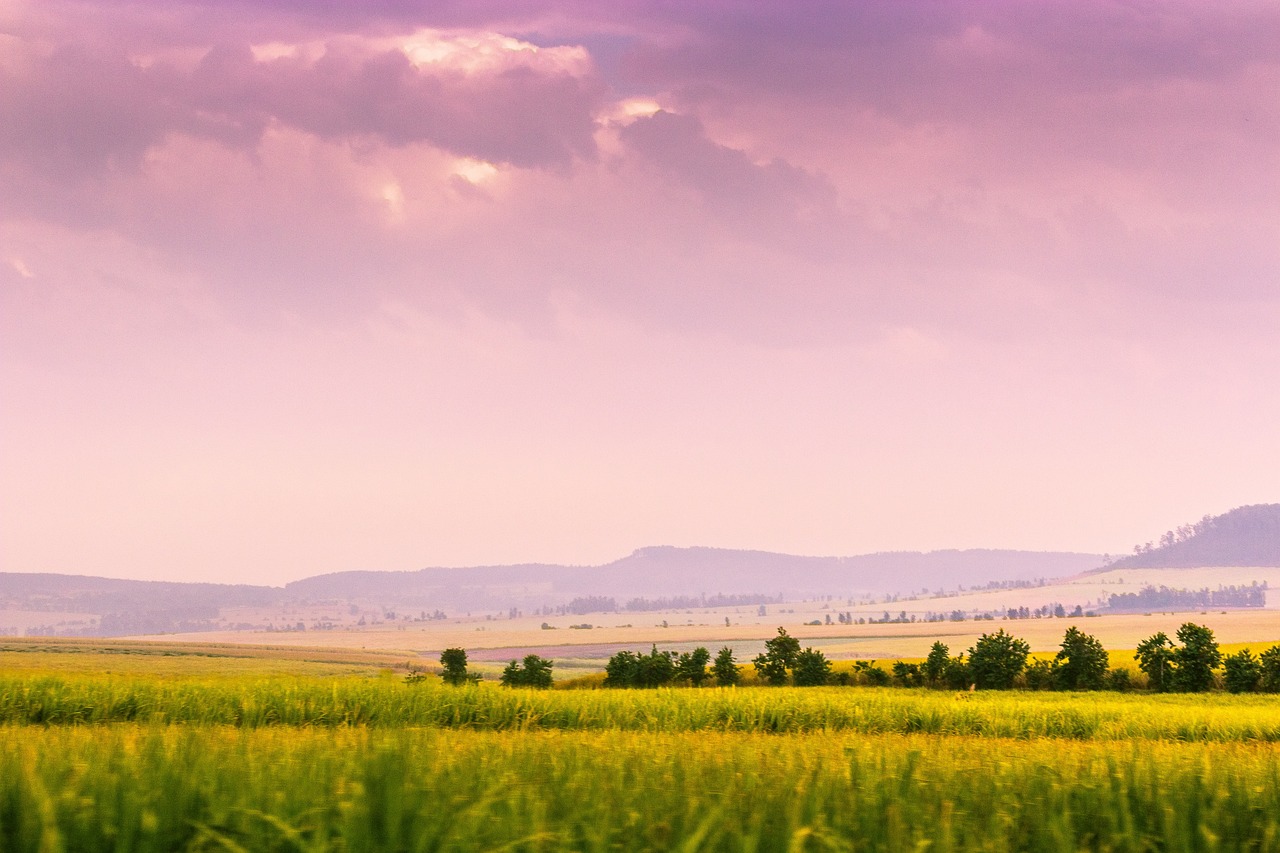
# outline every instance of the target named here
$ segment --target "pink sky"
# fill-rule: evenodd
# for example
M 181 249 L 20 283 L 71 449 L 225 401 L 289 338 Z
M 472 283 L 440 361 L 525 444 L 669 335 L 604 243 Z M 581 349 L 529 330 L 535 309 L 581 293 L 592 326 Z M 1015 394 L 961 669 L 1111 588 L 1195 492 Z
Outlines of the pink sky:
M 1280 12 L 1273 2 L 824 3 L 486 2 L 0 0 L 0 570 L 274 583 L 329 571 L 530 561 L 604 563 L 645 544 L 708 545 L 827 555 L 958 546 L 1118 552 L 1200 515 L 1280 499 Z

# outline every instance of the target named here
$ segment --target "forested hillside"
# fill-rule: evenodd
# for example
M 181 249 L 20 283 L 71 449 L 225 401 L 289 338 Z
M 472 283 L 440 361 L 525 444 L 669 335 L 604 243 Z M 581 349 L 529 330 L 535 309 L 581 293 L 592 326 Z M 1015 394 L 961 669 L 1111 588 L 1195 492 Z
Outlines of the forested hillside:
M 1150 542 L 1134 547 L 1135 554 L 1112 561 L 1109 568 L 1178 568 L 1224 566 L 1280 566 L 1280 504 L 1262 504 L 1239 507 L 1217 517 L 1206 516 L 1198 522 L 1181 526 L 1164 534 L 1158 542 Z

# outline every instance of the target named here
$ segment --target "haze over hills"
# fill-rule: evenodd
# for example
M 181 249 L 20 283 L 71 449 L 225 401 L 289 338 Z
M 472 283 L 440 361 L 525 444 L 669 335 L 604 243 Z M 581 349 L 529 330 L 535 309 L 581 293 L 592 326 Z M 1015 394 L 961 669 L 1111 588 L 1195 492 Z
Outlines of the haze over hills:
M 1077 574 L 1098 567 L 1103 557 L 1093 554 L 992 550 L 881 553 L 849 557 L 812 557 L 743 550 L 658 546 L 642 548 L 603 567 L 536 564 L 458 568 L 429 568 L 416 571 L 350 571 L 310 577 L 280 587 L 137 581 L 52 574 L 0 573 L 0 633 L 13 630 L 4 618 L 4 612 L 66 614 L 56 620 L 35 622 L 40 632 L 108 635 L 209 630 L 215 628 L 261 628 L 256 619 L 241 621 L 227 611 L 324 606 L 343 616 L 364 612 L 407 611 L 436 614 L 492 610 L 554 608 L 584 597 L 614 598 L 620 606 L 632 599 L 719 596 L 776 600 L 824 595 L 864 596 L 952 589 L 995 582 L 1031 582 Z
M 428 619 L 470 612 L 549 611 L 601 603 L 604 608 L 656 609 L 646 605 L 679 600 L 738 604 L 829 596 L 851 599 L 929 593 L 987 586 L 1019 586 L 1106 570 L 1244 566 L 1280 567 L 1280 504 L 1245 506 L 1166 533 L 1160 542 L 1137 547 L 1135 554 L 1103 565 L 1103 557 L 1095 554 L 1001 550 L 956 550 L 880 553 L 846 557 L 819 557 L 714 548 L 645 547 L 609 564 L 594 566 L 533 564 L 391 571 L 348 571 L 308 577 L 281 587 L 121 580 L 57 574 L 0 573 L 0 633 L 56 633 L 100 636 L 274 627 L 290 613 L 290 628 L 304 620 L 344 623 L 397 611 Z

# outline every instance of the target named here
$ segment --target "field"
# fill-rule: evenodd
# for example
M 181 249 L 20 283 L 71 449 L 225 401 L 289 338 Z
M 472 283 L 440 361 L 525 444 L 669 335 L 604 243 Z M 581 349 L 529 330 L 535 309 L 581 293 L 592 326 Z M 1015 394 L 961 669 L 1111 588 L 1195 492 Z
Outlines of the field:
M 758 688 L 638 691 L 508 690 L 489 684 L 450 689 L 433 678 L 411 685 L 377 653 L 114 643 L 97 647 L 85 643 L 13 643 L 0 648 L 0 848 L 8 851 L 189 850 L 1280 850 L 1280 697 L 1266 696 L 954 692 L 876 688 Z

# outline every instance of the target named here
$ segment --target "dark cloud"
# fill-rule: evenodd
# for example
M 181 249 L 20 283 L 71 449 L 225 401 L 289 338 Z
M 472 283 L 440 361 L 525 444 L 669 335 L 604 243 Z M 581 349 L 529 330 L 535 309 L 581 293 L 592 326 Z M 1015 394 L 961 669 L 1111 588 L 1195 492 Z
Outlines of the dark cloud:
M 118 50 L 63 48 L 0 75 L 0 148 L 8 157 L 58 173 L 96 173 L 134 169 L 147 149 L 175 131 L 252 146 L 271 121 L 328 139 L 377 140 L 394 147 L 423 142 L 457 155 L 526 167 L 565 167 L 576 157 L 593 157 L 594 114 L 602 97 L 602 85 L 594 78 L 516 64 L 477 71 L 413 65 L 401 50 L 384 50 L 367 55 L 327 54 L 315 61 L 285 59 L 257 62 L 247 47 L 212 49 L 192 72 L 185 72 L 163 61 L 141 68 Z

